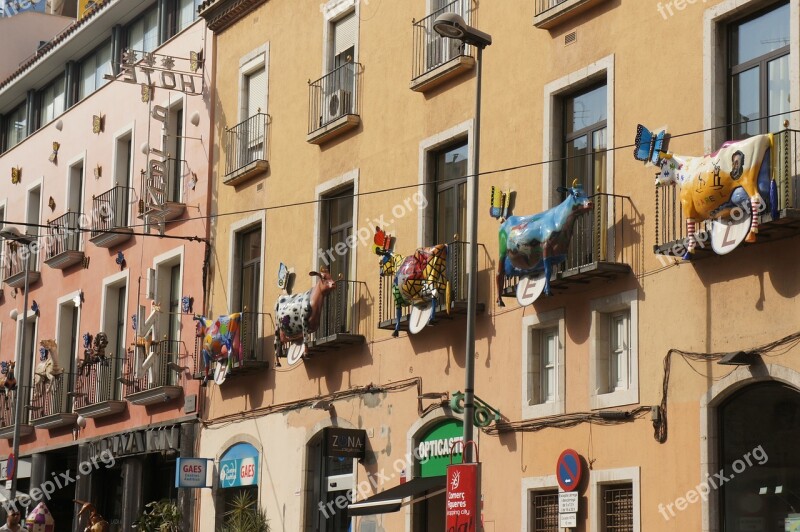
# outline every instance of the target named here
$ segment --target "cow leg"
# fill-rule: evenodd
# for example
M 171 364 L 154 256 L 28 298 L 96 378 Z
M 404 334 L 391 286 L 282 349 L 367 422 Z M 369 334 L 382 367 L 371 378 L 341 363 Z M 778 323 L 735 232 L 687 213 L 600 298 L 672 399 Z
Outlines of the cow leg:
M 204 349 L 202 352 L 204 363 L 204 376 L 201 383 L 201 386 L 206 387 L 209 379 L 209 374 L 211 362 L 211 358 L 208 352 Z
M 756 236 L 758 232 L 759 222 L 759 215 L 760 201 L 758 195 L 750 196 L 751 212 L 751 227 L 749 232 L 745 240 L 746 242 L 751 243 L 755 242 L 757 237 Z
M 691 218 L 687 218 L 686 222 L 687 234 L 687 249 L 686 253 L 681 257 L 685 260 L 690 260 L 696 246 L 696 230 L 695 219 Z
M 498 266 L 495 279 L 497 295 L 496 304 L 500 307 L 505 307 L 504 303 L 502 299 L 502 294 L 505 277 L 504 269 L 505 255 L 501 255 L 498 260 Z
M 544 267 L 544 271 L 545 283 L 543 291 L 545 295 L 550 296 L 551 295 L 550 288 L 550 280 L 552 268 L 551 261 L 550 257 L 543 259 Z
M 283 345 L 281 341 L 281 335 L 280 328 L 276 327 L 274 339 L 274 349 L 276 357 L 277 358 L 284 356 L 283 349 Z
M 392 334 L 393 337 L 398 337 L 399 333 L 400 323 L 402 315 L 402 309 L 401 305 L 397 304 L 396 307 L 396 325 L 394 330 Z

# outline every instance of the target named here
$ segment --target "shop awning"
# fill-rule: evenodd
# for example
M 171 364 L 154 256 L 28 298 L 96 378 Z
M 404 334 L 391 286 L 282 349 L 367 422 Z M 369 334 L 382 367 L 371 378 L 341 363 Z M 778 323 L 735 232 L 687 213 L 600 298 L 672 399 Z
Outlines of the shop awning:
M 369 515 L 396 512 L 405 504 L 412 504 L 443 492 L 446 485 L 446 476 L 427 477 L 415 478 L 398 486 L 391 488 L 369 498 L 348 506 L 348 512 L 350 516 Z M 406 498 L 411 498 L 411 500 L 404 502 Z M 426 494 L 429 490 L 435 492 Z

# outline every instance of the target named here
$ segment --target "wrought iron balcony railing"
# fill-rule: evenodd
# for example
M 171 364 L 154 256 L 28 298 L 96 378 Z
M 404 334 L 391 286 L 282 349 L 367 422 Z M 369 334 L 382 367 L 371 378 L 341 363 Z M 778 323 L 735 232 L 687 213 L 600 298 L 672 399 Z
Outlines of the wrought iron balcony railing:
M 28 386 L 18 386 L 13 390 L 3 390 L 0 394 L 0 433 L 5 428 L 13 427 L 16 421 L 16 401 L 17 393 L 22 393 L 22 407 L 20 421 L 20 425 L 29 425 L 30 419 L 30 402 L 31 388 Z
M 69 393 L 74 382 L 74 376 L 66 372 L 63 372 L 50 378 L 35 375 L 34 380 L 33 391 L 30 403 L 30 414 L 31 422 L 54 415 L 72 413 L 73 397 Z
M 83 259 L 83 253 L 81 249 L 82 239 L 82 214 L 77 212 L 69 212 L 53 220 L 48 222 L 44 241 L 45 247 L 45 263 L 54 268 L 63 269 L 79 262 Z
M 192 368 L 187 365 L 188 355 L 185 345 L 182 341 L 163 340 L 154 344 L 150 352 L 146 351 L 144 346 L 136 346 L 133 350 L 129 351 L 125 363 L 125 372 L 118 380 L 123 386 L 123 396 L 134 404 L 147 405 L 172 399 L 180 395 L 180 389 L 185 383 L 185 371 Z M 147 359 L 152 356 L 152 360 Z
M 309 83 L 309 114 L 308 133 L 311 134 L 343 117 L 360 114 L 359 89 L 359 79 L 361 68 L 359 63 L 349 62 L 340 66 L 319 79 Z
M 460 56 L 472 56 L 472 47 L 463 45 L 458 39 L 444 38 L 433 29 L 433 23 L 438 16 L 444 13 L 452 12 L 462 16 L 465 20 L 469 20 L 469 12 L 471 0 L 455 0 L 418 21 L 413 21 L 413 47 L 412 70 L 412 81 L 420 77 L 442 65 Z
M 800 131 L 792 130 L 785 130 L 773 135 L 773 146 L 769 152 L 771 177 L 777 186 L 777 203 L 778 218 L 773 219 L 770 208 L 760 215 L 758 241 L 781 238 L 800 233 L 800 150 Z M 654 253 L 663 255 L 680 256 L 684 254 L 688 244 L 685 219 L 682 210 L 679 185 L 664 185 L 655 187 L 655 238 Z M 710 219 L 696 224 L 696 254 L 710 251 Z
M 562 5 L 568 0 L 536 0 L 535 11 L 535 16 L 541 15 L 550 10 L 555 9 Z
M 23 286 L 24 282 L 24 274 L 26 261 L 27 261 L 29 277 L 29 283 L 32 283 L 39 279 L 38 262 L 38 251 L 29 248 L 15 241 L 6 240 L 4 244 L 4 252 L 3 256 L 4 262 L 4 281 L 12 287 L 19 288 Z
M 267 162 L 267 131 L 269 116 L 264 113 L 257 113 L 226 131 L 226 181 L 250 166 L 262 161 Z
M 134 193 L 132 188 L 120 186 L 116 186 L 111 189 L 97 196 L 93 196 L 92 238 L 93 238 L 104 232 L 128 227 L 129 223 L 129 207 L 133 199 Z
M 551 276 L 551 291 L 582 285 L 587 285 L 594 281 L 608 281 L 627 274 L 638 269 L 637 257 L 641 246 L 641 216 L 634 206 L 630 197 L 615 194 L 597 193 L 590 198 L 593 203 L 593 210 L 579 214 L 575 222 L 566 260 L 555 268 Z M 502 297 L 514 297 L 519 277 L 506 277 L 502 293 Z
M 73 390 L 70 394 L 74 399 L 74 407 L 78 409 L 111 401 L 119 401 L 121 398 L 118 380 L 121 376 L 124 362 L 122 358 L 107 357 L 103 360 L 85 366 L 78 370 L 75 376 L 75 384 Z
M 365 283 L 357 281 L 339 280 L 335 283 L 334 291 L 330 292 L 324 301 L 319 329 L 312 335 L 310 353 L 323 350 L 347 345 L 363 343 L 365 337 L 360 333 L 361 321 L 361 307 L 366 289 Z

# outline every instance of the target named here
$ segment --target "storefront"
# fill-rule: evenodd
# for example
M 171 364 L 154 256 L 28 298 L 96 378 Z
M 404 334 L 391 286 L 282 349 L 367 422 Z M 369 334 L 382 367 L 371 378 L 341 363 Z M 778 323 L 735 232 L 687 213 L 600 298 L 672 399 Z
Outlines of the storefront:
M 259 502 L 259 491 L 260 451 L 253 445 L 246 442 L 241 442 L 231 445 L 219 458 L 216 513 L 216 529 L 223 524 L 225 514 L 234 506 L 235 501 L 245 498 L 249 501 Z

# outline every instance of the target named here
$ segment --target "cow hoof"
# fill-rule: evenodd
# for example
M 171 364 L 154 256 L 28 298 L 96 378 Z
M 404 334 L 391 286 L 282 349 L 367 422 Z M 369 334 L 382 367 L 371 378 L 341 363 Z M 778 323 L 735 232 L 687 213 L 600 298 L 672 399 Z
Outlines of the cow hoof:
M 208 378 L 206 377 L 204 377 L 201 382 L 201 387 L 207 387 L 208 382 Z
M 749 243 L 753 243 L 756 242 L 757 238 L 755 233 L 754 232 L 750 232 L 745 239 L 745 242 Z
M 498 299 L 496 303 L 498 307 L 505 307 L 505 305 L 502 299 Z
M 682 257 L 682 260 L 689 261 L 690 261 L 692 257 L 692 253 L 687 251 Z
M 392 333 L 392 337 L 399 337 L 399 331 L 395 331 Z

